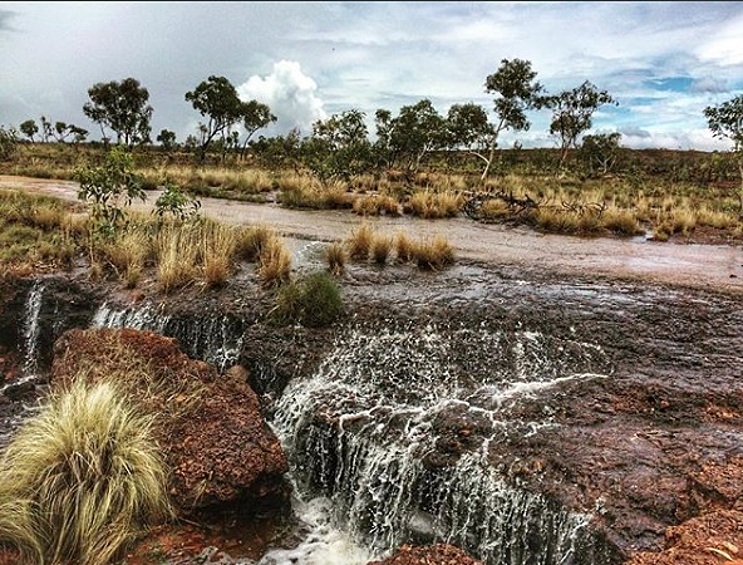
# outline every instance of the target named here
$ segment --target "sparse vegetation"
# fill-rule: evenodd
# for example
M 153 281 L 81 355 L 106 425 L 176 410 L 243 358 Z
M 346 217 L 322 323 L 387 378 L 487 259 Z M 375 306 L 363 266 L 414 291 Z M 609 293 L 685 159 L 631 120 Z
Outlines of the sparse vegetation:
M 413 260 L 420 269 L 425 270 L 440 270 L 454 263 L 455 257 L 453 248 L 445 237 L 441 235 L 437 235 L 432 238 L 416 243 L 413 249 Z
M 368 223 L 362 223 L 358 228 L 352 231 L 347 241 L 350 258 L 356 260 L 368 260 L 374 239 L 374 230 Z

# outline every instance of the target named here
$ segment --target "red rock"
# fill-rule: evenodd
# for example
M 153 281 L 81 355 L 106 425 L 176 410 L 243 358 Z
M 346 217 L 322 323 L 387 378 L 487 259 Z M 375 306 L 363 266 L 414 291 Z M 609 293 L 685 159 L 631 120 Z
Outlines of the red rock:
M 283 475 L 287 470 L 287 462 L 278 440 L 265 422 L 260 411 L 258 397 L 245 381 L 244 375 L 236 371 L 220 376 L 214 368 L 202 362 L 190 359 L 180 350 L 176 341 L 153 333 L 135 330 L 94 329 L 69 331 L 56 342 L 50 382 L 58 386 L 82 371 L 92 381 L 110 376 L 135 380 L 133 397 L 145 408 L 161 414 L 155 429 L 156 439 L 172 472 L 169 489 L 176 504 L 186 511 L 245 498 L 255 499 L 286 491 Z M 167 382 L 166 387 L 155 387 L 153 392 L 148 392 L 143 382 L 136 383 L 137 373 L 145 372 L 153 382 Z

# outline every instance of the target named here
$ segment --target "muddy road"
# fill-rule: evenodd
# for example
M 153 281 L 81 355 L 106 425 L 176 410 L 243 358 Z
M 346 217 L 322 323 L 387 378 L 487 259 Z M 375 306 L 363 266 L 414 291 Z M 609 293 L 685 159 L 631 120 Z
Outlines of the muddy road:
M 743 249 L 739 246 L 662 243 L 647 240 L 643 236 L 630 239 L 606 238 L 582 238 L 570 236 L 540 234 L 529 229 L 479 224 L 465 218 L 441 220 L 426 220 L 408 217 L 380 217 L 367 219 L 377 230 L 393 233 L 401 229 L 414 237 L 428 237 L 437 234 L 445 234 L 459 256 L 493 264 L 561 274 L 596 275 L 743 293 Z M 203 213 L 218 220 L 234 224 L 265 223 L 290 239 L 330 241 L 344 239 L 363 220 L 349 211 L 302 211 L 283 208 L 275 204 L 257 204 L 210 198 L 201 198 Z M 51 195 L 70 200 L 77 200 L 78 183 L 72 182 L 0 175 L 0 188 L 10 188 Z M 134 205 L 137 209 L 150 210 L 161 192 L 149 191 L 146 202 Z

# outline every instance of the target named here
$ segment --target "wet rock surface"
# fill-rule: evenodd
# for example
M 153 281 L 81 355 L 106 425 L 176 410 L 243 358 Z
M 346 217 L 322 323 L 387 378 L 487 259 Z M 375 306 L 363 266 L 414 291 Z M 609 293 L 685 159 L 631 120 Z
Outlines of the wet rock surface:
M 390 333 L 387 348 L 407 334 L 409 342 L 390 365 L 380 355 L 377 369 L 390 371 L 391 381 L 371 383 L 399 402 L 412 404 L 439 390 L 435 381 L 418 386 L 408 376 L 416 371 L 411 357 L 447 367 L 445 377 L 455 382 L 463 400 L 443 406 L 429 422 L 433 449 L 415 454 L 430 477 L 446 471 L 473 454 L 483 457 L 496 475 L 518 490 L 537 494 L 551 506 L 590 516 L 590 527 L 602 546 L 601 563 L 619 563 L 632 557 L 632 563 L 718 563 L 725 558 L 708 547 L 739 557 L 727 544 L 743 548 L 740 493 L 743 470 L 743 358 L 743 297 L 740 293 L 585 276 L 561 276 L 539 271 L 462 262 L 443 273 L 422 273 L 399 266 L 376 270 L 351 265 L 341 282 L 349 315 L 336 327 L 318 332 L 299 327 L 275 328 L 263 322 L 271 302 L 250 302 L 258 294 L 252 287 L 227 289 L 229 298 L 212 303 L 246 321 L 239 362 L 249 369 L 247 376 L 226 375 L 220 389 L 226 402 L 206 407 L 205 419 L 183 424 L 184 437 L 209 427 L 214 417 L 243 402 L 245 391 L 235 383 L 247 380 L 261 394 L 260 405 L 270 417 L 287 384 L 311 377 L 355 331 L 361 336 L 354 347 L 363 347 L 365 337 Z M 315 415 L 312 428 L 334 446 L 340 421 L 346 434 L 364 432 L 374 422 L 386 424 L 382 444 L 404 434 L 408 420 L 368 401 L 372 397 L 356 390 L 340 405 L 329 401 Z M 509 388 L 524 367 L 539 373 L 538 386 Z M 164 346 L 150 357 L 160 367 L 183 363 Z M 198 321 L 201 296 L 179 298 Z M 208 499 L 215 502 L 232 497 L 231 489 L 217 485 Z M 203 381 L 212 384 L 220 378 L 204 366 L 192 365 Z M 2 394 L 0 412 L 9 414 L 19 403 Z M 448 345 L 442 349 L 425 340 L 443 337 Z M 327 468 L 311 479 L 322 486 Z M 536 355 L 537 349 L 552 356 L 548 362 Z M 224 445 L 242 440 L 228 433 Z M 23 305 L 22 292 L 9 302 Z M 575 378 L 559 378 L 567 367 Z M 258 411 L 256 395 L 246 403 Z M 219 446 L 210 456 L 223 457 Z M 247 462 L 247 475 L 256 470 Z M 434 504 L 423 509 L 435 513 Z
M 371 562 L 370 565 L 483 565 L 481 561 L 476 560 L 463 551 L 450 545 L 444 544 L 438 544 L 430 546 L 403 546 L 392 556 L 384 560 Z

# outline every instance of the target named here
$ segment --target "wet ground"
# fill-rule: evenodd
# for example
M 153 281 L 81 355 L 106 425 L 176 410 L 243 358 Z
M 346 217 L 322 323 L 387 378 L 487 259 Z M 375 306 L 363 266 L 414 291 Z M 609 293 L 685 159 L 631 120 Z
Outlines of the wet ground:
M 539 234 L 527 228 L 515 228 L 489 224 L 479 224 L 465 218 L 426 220 L 409 217 L 377 217 L 366 220 L 379 230 L 391 233 L 402 230 L 414 237 L 430 237 L 440 233 L 446 236 L 460 257 L 483 261 L 496 265 L 525 267 L 565 274 L 598 275 L 693 286 L 699 288 L 717 288 L 743 292 L 743 252 L 739 246 L 662 243 L 639 237 L 630 239 L 577 237 Z M 333 241 L 345 238 L 363 219 L 349 211 L 302 211 L 283 208 L 273 203 L 259 204 L 208 198 L 201 198 L 203 213 L 218 220 L 236 224 L 263 223 L 273 227 L 285 236 L 303 240 Z M 13 188 L 52 195 L 76 202 L 78 185 L 74 182 L 6 176 L 0 175 L 0 188 Z M 135 205 L 149 211 L 160 193 L 153 191 L 148 193 L 147 203 Z

